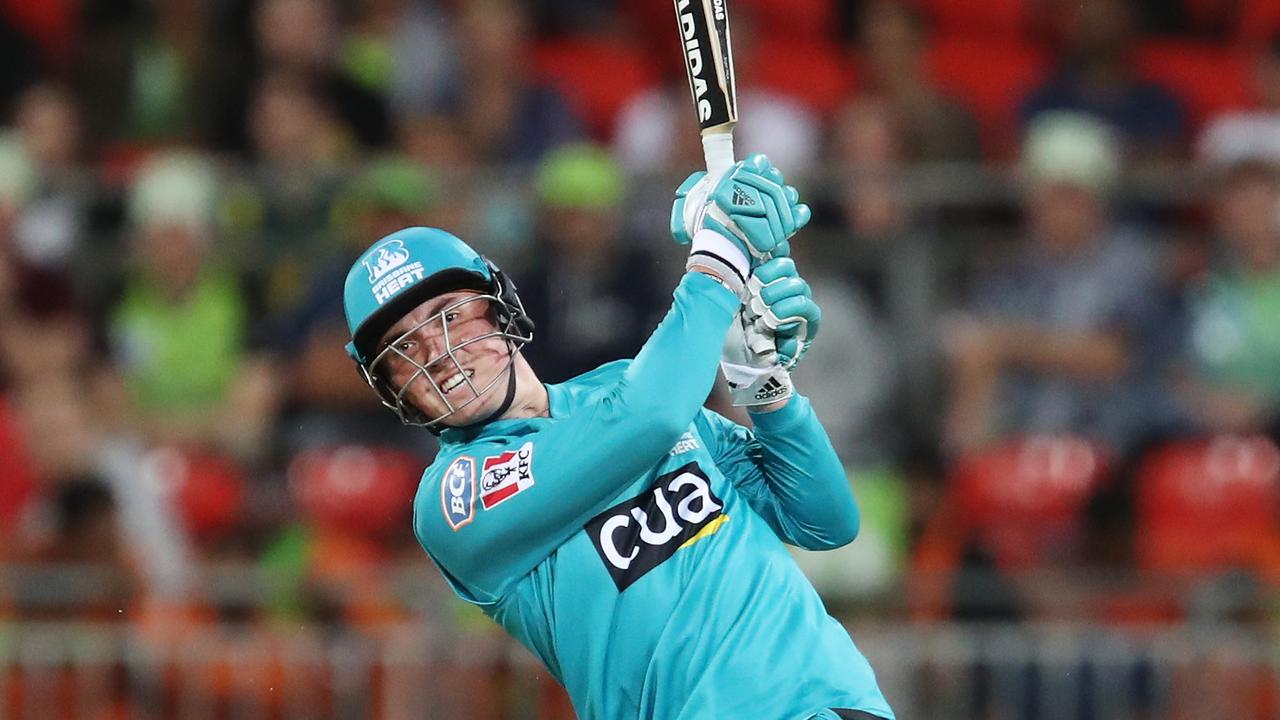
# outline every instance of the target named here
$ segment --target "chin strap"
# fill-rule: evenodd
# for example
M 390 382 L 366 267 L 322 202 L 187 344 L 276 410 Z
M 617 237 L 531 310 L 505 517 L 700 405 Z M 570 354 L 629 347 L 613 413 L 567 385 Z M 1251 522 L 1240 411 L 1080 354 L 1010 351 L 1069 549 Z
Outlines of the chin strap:
M 508 388 L 503 401 L 500 406 L 484 418 L 471 423 L 464 427 L 470 428 L 484 425 L 498 419 L 509 410 L 515 398 L 516 384 L 516 362 L 513 351 L 513 355 L 509 365 L 508 374 Z

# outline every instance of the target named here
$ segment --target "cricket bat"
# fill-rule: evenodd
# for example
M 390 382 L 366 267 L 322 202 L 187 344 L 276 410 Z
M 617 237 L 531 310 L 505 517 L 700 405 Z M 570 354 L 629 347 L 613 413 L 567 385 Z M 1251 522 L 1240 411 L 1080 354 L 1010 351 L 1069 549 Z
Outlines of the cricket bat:
M 712 177 L 722 173 L 734 164 L 733 130 L 737 120 L 737 103 L 726 0 L 674 0 L 690 89 L 700 128 L 707 170 Z

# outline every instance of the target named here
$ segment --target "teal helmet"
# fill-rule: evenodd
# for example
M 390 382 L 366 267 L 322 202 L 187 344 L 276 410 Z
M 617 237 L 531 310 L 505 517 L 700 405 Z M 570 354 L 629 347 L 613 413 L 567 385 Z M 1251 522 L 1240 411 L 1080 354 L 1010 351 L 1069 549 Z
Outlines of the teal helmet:
M 356 260 L 349 271 L 344 285 L 344 308 L 351 339 L 345 349 L 382 400 L 404 423 L 436 429 L 442 420 L 489 391 L 499 380 L 502 373 L 486 386 L 478 389 L 466 378 L 472 397 L 457 405 L 447 399 L 427 368 L 452 362 L 459 373 L 466 374 L 454 351 L 470 343 L 492 337 L 503 337 L 509 346 L 508 369 L 514 374 L 514 354 L 532 338 L 533 323 L 527 315 L 513 284 L 497 266 L 454 235 L 437 228 L 409 227 L 378 240 Z M 459 343 L 446 342 L 445 353 L 424 363 L 400 353 L 393 343 L 382 344 L 383 335 L 408 313 L 430 298 L 459 290 L 471 290 L 477 294 L 451 306 L 487 299 L 493 312 L 494 331 Z M 404 396 L 409 386 L 420 379 L 430 383 L 448 410 L 437 417 L 428 417 Z M 418 368 L 413 377 L 400 388 L 393 387 L 380 366 L 395 353 Z M 408 336 L 428 324 L 441 321 L 445 308 L 402 334 Z M 514 391 L 514 381 L 508 387 L 509 397 Z

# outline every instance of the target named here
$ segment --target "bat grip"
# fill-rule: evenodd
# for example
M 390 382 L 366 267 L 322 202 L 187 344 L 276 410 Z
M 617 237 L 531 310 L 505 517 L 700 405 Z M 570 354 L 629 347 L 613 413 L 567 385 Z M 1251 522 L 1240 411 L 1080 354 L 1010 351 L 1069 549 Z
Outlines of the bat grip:
M 708 174 L 713 177 L 719 176 L 728 170 L 734 163 L 733 137 L 731 129 L 708 131 L 702 134 L 702 142 Z

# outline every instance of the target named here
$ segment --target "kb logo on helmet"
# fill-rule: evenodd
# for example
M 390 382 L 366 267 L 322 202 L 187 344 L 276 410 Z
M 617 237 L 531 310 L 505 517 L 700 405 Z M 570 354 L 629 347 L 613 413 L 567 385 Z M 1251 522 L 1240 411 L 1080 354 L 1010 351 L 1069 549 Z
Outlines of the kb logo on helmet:
M 620 592 L 671 557 L 680 549 L 716 532 L 730 518 L 722 514 L 723 502 L 712 493 L 709 477 L 694 463 L 690 463 L 677 470 L 660 476 L 646 493 L 610 508 L 589 521 L 584 528 L 604 562 L 605 567 Z

